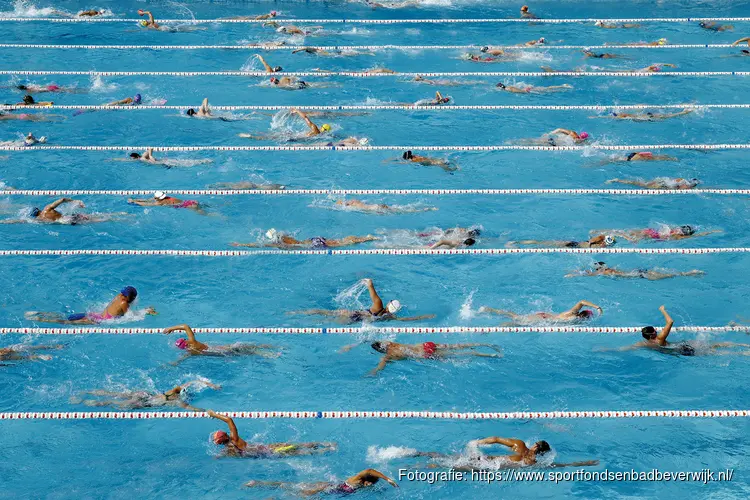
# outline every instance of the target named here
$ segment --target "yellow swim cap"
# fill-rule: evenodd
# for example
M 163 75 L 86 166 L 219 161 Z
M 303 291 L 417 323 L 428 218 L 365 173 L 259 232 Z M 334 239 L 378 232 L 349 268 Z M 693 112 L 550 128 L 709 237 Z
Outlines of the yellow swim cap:
M 328 124 L 323 124 L 321 128 L 322 131 L 327 132 L 331 131 L 331 126 Z
M 664 45 L 667 44 L 667 39 L 665 38 L 661 38 L 658 40 L 658 44 L 660 45 Z
M 139 24 L 144 27 L 148 26 L 148 22 L 145 20 L 141 20 Z

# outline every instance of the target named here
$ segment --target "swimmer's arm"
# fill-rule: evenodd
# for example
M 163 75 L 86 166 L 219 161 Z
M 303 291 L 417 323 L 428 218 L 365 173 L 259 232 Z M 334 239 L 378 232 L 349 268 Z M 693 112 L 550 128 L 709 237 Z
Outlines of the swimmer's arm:
M 305 121 L 305 122 L 313 133 L 320 133 L 320 131 L 316 125 L 310 120 L 306 113 L 302 112 L 301 110 L 295 109 L 291 111 L 296 114 Z
M 741 43 L 744 42 L 748 42 L 748 46 L 750 46 L 750 37 L 744 37 L 732 43 L 732 46 L 736 46 Z
M 190 342 L 194 342 L 196 341 L 194 332 L 189 325 L 185 324 L 179 324 L 181 325 L 176 325 L 168 328 L 164 330 L 164 334 L 169 334 L 175 331 L 184 331 L 186 334 Z
M 659 309 L 662 313 L 664 317 L 666 322 L 665 326 L 658 335 L 656 339 L 660 345 L 664 345 L 668 336 L 670 333 L 674 323 L 673 319 L 671 317 L 666 310 L 663 304 Z
M 52 203 L 45 206 L 44 211 L 57 209 L 56 208 L 65 203 L 73 202 L 76 201 L 70 198 L 65 198 L 65 197 L 59 199 Z
M 583 461 L 568 463 L 553 463 L 548 467 L 553 468 L 577 467 L 590 466 L 595 466 L 599 464 L 599 460 L 590 460 L 588 461 Z
M 339 351 L 339 353 L 344 353 L 348 352 L 354 348 L 366 342 L 364 340 L 353 344 L 349 344 L 342 347 Z
M 432 249 L 436 249 L 445 246 L 449 248 L 454 248 L 455 246 L 450 240 L 442 239 L 441 240 L 433 244 L 428 248 Z
M 569 136 L 574 137 L 578 134 L 570 130 L 561 128 L 558 128 L 548 133 L 547 135 L 562 134 L 568 135 Z
M 271 73 L 273 73 L 273 69 L 270 66 L 264 59 L 261 55 L 257 54 L 255 55 L 264 67 L 266 72 Z
M 199 111 L 204 114 L 209 115 L 210 111 L 208 103 L 208 98 L 204 98 L 200 107 Z
M 374 376 L 376 375 L 385 368 L 390 359 L 388 355 L 384 355 L 381 359 L 377 366 L 371 371 L 369 373 L 370 376 Z
M 712 231 L 707 231 L 693 234 L 692 237 L 699 236 L 704 236 L 716 233 L 720 233 L 724 231 L 721 230 L 710 230 Z
M 182 401 L 177 401 L 177 405 L 184 409 L 196 412 L 201 412 L 205 411 L 204 409 L 195 407 L 188 404 Z
M 191 386 L 198 384 L 203 384 L 215 390 L 221 390 L 222 386 L 214 384 L 208 381 L 202 380 L 194 380 L 186 383 L 180 386 L 183 390 Z
M 407 322 L 414 321 L 419 321 L 427 319 L 431 319 L 435 318 L 435 314 L 427 314 L 429 315 L 425 315 L 406 317 L 395 317 L 394 320 L 397 321 Z
M 143 11 L 143 14 L 147 15 L 149 17 L 149 21 L 151 24 L 155 24 L 155 20 L 154 17 L 150 11 Z
M 572 308 L 568 312 L 573 314 L 577 314 L 584 307 L 589 307 L 594 308 L 601 314 L 603 309 L 599 306 L 590 302 L 583 300 L 581 300 Z
M 398 487 L 398 484 L 394 480 L 380 472 L 374 469 L 366 469 L 351 477 L 347 479 L 347 483 L 348 482 L 359 484 L 373 477 L 384 480 L 394 487 Z
M 212 410 L 208 410 L 207 412 L 210 417 L 215 418 L 221 420 L 227 424 L 230 430 L 230 436 L 233 442 L 240 439 L 238 431 L 234 422 L 230 417 L 223 415 L 217 413 Z
M 377 293 L 374 287 L 372 279 L 366 279 L 366 283 L 372 304 L 370 311 L 374 313 L 379 312 L 383 310 L 383 304 L 382 300 Z
M 525 444 L 522 440 L 516 439 L 505 438 L 493 436 L 482 439 L 476 440 L 474 442 L 477 446 L 498 444 L 506 446 L 512 449 L 514 449 L 521 446 L 525 448 Z

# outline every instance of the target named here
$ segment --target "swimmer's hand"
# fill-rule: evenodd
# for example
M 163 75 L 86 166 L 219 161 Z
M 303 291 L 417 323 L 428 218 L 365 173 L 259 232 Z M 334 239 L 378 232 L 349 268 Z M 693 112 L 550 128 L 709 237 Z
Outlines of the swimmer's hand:
M 138 9 L 138 12 L 139 16 L 143 16 L 144 15 L 144 11 L 142 9 Z
M 665 307 L 666 306 L 662 305 L 659 307 L 659 311 L 664 312 L 665 312 Z
M 485 313 L 489 312 L 489 309 L 491 309 L 487 306 L 482 306 L 478 308 L 478 313 Z
M 145 309 L 145 314 L 150 315 L 158 315 L 158 313 L 155 309 L 154 307 L 150 306 Z

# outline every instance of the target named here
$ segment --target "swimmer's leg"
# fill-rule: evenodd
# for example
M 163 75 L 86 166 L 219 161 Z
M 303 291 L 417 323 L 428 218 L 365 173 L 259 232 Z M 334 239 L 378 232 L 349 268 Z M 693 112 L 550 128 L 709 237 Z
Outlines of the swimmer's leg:
M 373 241 L 377 241 L 379 238 L 375 237 L 371 235 L 369 235 L 362 237 L 352 236 L 348 236 L 340 240 L 340 244 L 335 246 L 346 246 Z
M 56 350 L 63 349 L 65 346 L 61 344 L 57 344 L 53 345 L 38 345 L 24 346 L 18 349 L 25 351 L 46 350 Z
M 348 315 L 349 311 L 337 310 L 313 309 L 307 309 L 309 310 L 290 311 L 285 314 L 292 315 L 317 315 L 330 317 L 331 316 L 344 316 Z
M 692 271 L 684 272 L 680 273 L 679 276 L 702 276 L 706 274 L 704 271 L 698 270 L 690 270 Z
M 715 343 L 710 345 L 711 349 L 729 348 L 740 347 L 745 347 L 750 348 L 750 344 L 739 343 L 729 342 L 719 342 L 721 343 Z

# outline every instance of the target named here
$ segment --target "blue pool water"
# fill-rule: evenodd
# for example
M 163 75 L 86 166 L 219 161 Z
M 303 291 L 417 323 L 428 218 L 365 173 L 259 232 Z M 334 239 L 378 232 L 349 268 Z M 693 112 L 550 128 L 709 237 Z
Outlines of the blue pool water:
M 531 333 L 518 334 L 384 335 L 374 330 L 352 336 L 216 334 L 207 341 L 224 344 L 240 341 L 275 344 L 283 354 L 278 358 L 195 358 L 171 367 L 180 354 L 173 335 L 4 336 L 2 345 L 63 343 L 50 361 L 0 365 L 0 412 L 85 411 L 76 399 L 82 390 L 164 390 L 199 377 L 221 385 L 221 391 L 191 390 L 191 404 L 217 410 L 348 410 L 515 411 L 688 409 L 745 409 L 750 359 L 743 356 L 673 357 L 638 351 L 614 352 L 641 339 L 637 334 Z M 298 309 L 352 307 L 367 301 L 346 292 L 362 278 L 371 278 L 385 300 L 400 299 L 406 315 L 435 315 L 414 326 L 497 326 L 501 320 L 476 313 L 482 305 L 525 313 L 566 310 L 582 298 L 603 306 L 592 326 L 660 325 L 659 305 L 665 304 L 678 325 L 721 326 L 748 318 L 750 257 L 743 254 L 673 255 L 531 255 L 396 256 L 262 255 L 235 257 L 77 256 L 3 256 L 0 327 L 33 327 L 25 311 L 100 312 L 124 284 L 138 287 L 137 310 L 154 305 L 159 316 L 131 313 L 107 326 L 163 328 L 184 322 L 196 327 L 277 327 L 338 326 L 325 319 L 285 314 Z M 381 485 L 358 496 L 385 498 L 591 498 L 746 497 L 750 494 L 748 424 L 742 419 L 641 419 L 520 421 L 342 420 L 237 420 L 240 433 L 248 442 L 337 441 L 340 451 L 319 457 L 272 460 L 217 459 L 208 435 L 224 425 L 207 419 L 110 421 L 3 421 L 0 427 L 1 498 L 277 498 L 284 492 L 242 489 L 247 480 L 340 481 L 369 466 L 396 477 L 399 468 L 425 467 L 424 460 L 397 457 L 408 449 L 458 453 L 469 440 L 493 435 L 551 442 L 556 462 L 599 459 L 594 471 L 687 471 L 735 469 L 732 482 L 699 483 L 593 482 L 537 483 L 401 482 L 399 491 Z M 482 227 L 478 248 L 502 248 L 516 239 L 585 240 L 591 231 L 685 225 L 716 234 L 682 241 L 619 243 L 623 247 L 676 248 L 750 247 L 750 208 L 744 195 L 689 195 L 679 196 L 569 195 L 366 195 L 364 201 L 432 210 L 382 216 L 336 209 L 334 196 L 190 196 L 207 206 L 206 212 L 130 206 L 126 196 L 79 196 L 90 214 L 122 213 L 117 221 L 80 225 L 0 224 L 0 249 L 155 249 L 228 250 L 232 242 L 259 242 L 270 227 L 302 238 L 375 235 L 379 240 L 360 248 L 405 248 L 425 244 L 411 233 L 456 227 Z M 745 151 L 662 150 L 679 161 L 608 163 L 622 152 L 576 151 L 431 152 L 458 165 L 456 172 L 393 161 L 402 151 L 226 151 L 154 153 L 176 165 L 171 168 L 124 160 L 129 151 L 0 151 L 0 183 L 17 189 L 152 190 L 200 189 L 242 181 L 283 184 L 291 189 L 377 189 L 606 188 L 612 178 L 696 177 L 708 188 L 750 188 Z M 425 85 L 401 76 L 366 78 L 312 76 L 305 80 L 326 85 L 293 93 L 271 88 L 265 78 L 244 76 L 158 77 L 17 76 L 0 76 L 0 103 L 19 102 L 19 84 L 75 86 L 81 93 L 36 94 L 36 98 L 64 105 L 101 104 L 141 93 L 146 104 L 198 105 L 205 96 L 215 105 L 363 105 L 412 103 L 441 91 L 460 105 L 746 104 L 746 77 L 437 77 L 461 82 L 455 86 Z M 594 45 L 666 39 L 672 44 L 729 43 L 747 34 L 750 23 L 736 23 L 733 31 L 713 33 L 690 23 L 645 23 L 638 29 L 602 30 L 590 24 L 332 24 L 316 37 L 287 37 L 253 24 L 199 24 L 204 30 L 180 33 L 147 32 L 127 23 L 52 23 L 1 22 L 0 43 L 111 45 L 236 45 L 273 42 L 306 45 L 506 45 L 544 37 L 556 45 Z M 712 109 L 653 124 L 615 121 L 596 111 L 373 110 L 359 115 L 312 119 L 332 124 L 334 138 L 361 137 L 382 146 L 506 145 L 562 127 L 589 132 L 594 143 L 607 145 L 747 143 L 746 109 Z M 0 141 L 17 141 L 30 131 L 54 145 L 160 146 L 281 144 L 306 128 L 284 112 L 234 111 L 229 121 L 190 119 L 175 110 L 98 111 L 40 110 L 51 122 L 0 121 Z M 460 58 L 466 50 L 381 50 L 370 56 L 320 57 L 283 50 L 257 51 L 288 71 L 390 69 L 401 72 L 538 71 L 541 65 L 562 69 L 639 69 L 654 63 L 673 63 L 679 71 L 748 71 L 750 59 L 729 48 L 672 49 L 609 49 L 627 58 L 590 61 L 577 50 L 533 49 L 514 62 L 478 64 Z M 319 2 L 97 2 L 116 17 L 134 18 L 138 8 L 151 8 L 157 17 L 211 19 L 278 10 L 285 19 L 396 19 L 517 17 L 520 3 L 435 0 L 416 7 L 374 10 L 359 3 Z M 152 50 L 1 48 L 0 70 L 153 71 L 259 71 L 253 50 Z M 542 2 L 531 4 L 531 10 L 546 18 L 748 16 L 748 2 Z M 366 344 L 342 354 L 340 348 L 353 342 L 383 339 L 405 342 L 486 342 L 502 346 L 504 358 L 391 364 L 375 378 L 365 376 L 380 359 Z M 701 270 L 706 275 L 656 281 L 564 276 L 600 260 L 622 269 Z M 57 4 L 0 2 L 0 17 L 50 17 L 94 7 L 78 1 Z M 28 221 L 28 211 L 53 201 L 52 197 L 2 196 L 0 219 Z M 517 85 L 572 85 L 572 90 L 553 94 L 508 94 L 495 89 L 498 82 Z M 677 340 L 749 342 L 746 333 L 678 333 Z M 240 139 L 239 133 L 278 134 L 267 140 Z

